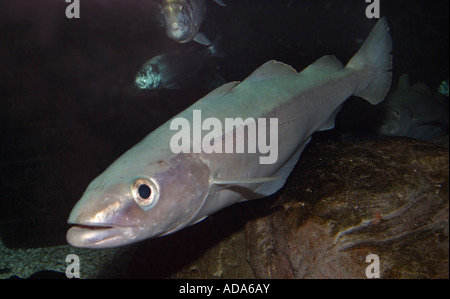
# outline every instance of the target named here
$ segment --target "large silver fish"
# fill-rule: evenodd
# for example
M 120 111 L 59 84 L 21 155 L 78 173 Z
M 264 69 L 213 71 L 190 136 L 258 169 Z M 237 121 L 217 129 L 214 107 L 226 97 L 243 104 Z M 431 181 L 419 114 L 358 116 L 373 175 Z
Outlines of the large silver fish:
M 194 40 L 205 45 L 210 45 L 211 43 L 205 35 L 199 32 L 200 27 L 203 22 L 206 10 L 205 0 L 162 0 L 162 13 L 164 17 L 164 21 L 167 35 L 174 40 L 181 43 L 186 43 Z M 221 0 L 216 0 L 214 1 L 220 5 L 225 6 L 224 2 Z
M 71 212 L 68 222 L 73 225 L 67 232 L 67 240 L 72 246 L 92 248 L 104 248 L 121 246 L 149 238 L 172 233 L 197 222 L 225 207 L 244 200 L 267 196 L 276 192 L 282 187 L 313 132 L 333 128 L 335 116 L 346 99 L 352 95 L 360 96 L 375 105 L 383 100 L 390 87 L 392 58 L 391 54 L 392 46 L 388 25 L 385 19 L 381 19 L 372 31 L 365 43 L 345 67 L 333 56 L 324 56 L 299 73 L 289 66 L 275 61 L 269 61 L 256 70 L 244 81 L 227 83 L 212 92 L 151 133 L 117 160 L 89 185 L 83 196 Z M 196 129 L 208 130 L 211 126 L 195 123 L 195 112 L 201 113 L 202 118 L 210 120 L 209 125 L 215 120 L 223 122 L 225 118 L 277 119 L 278 145 L 276 159 L 270 164 L 261 163 L 260 157 L 267 153 L 261 150 L 251 153 L 206 153 L 200 144 L 207 135 L 215 141 L 222 140 L 225 144 L 236 139 L 235 132 L 245 126 L 245 121 L 240 128 L 234 127 L 223 130 L 202 131 L 202 136 L 190 136 L 193 152 L 174 153 L 170 144 L 175 132 L 171 126 L 173 121 L 184 119 Z M 265 122 L 258 123 L 258 130 L 266 131 Z

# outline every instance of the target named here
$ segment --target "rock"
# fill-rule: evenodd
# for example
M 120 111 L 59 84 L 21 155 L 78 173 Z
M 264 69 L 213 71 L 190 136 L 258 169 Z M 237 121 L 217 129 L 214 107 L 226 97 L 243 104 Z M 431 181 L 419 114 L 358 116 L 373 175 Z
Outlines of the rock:
M 137 278 L 164 279 L 168 278 L 185 279 L 221 279 L 254 278 L 254 274 L 246 258 L 245 237 L 245 224 L 256 202 L 249 202 L 231 206 L 216 213 L 199 223 L 188 227 L 173 234 L 147 240 L 137 244 L 137 248 L 133 255 L 132 260 L 127 270 L 125 278 Z
M 374 261 L 365 262 L 368 254 L 376 254 L 379 258 L 380 278 L 449 278 L 449 226 L 448 221 L 449 195 L 448 191 L 449 175 L 449 150 L 431 144 L 404 138 L 395 138 L 357 143 L 341 143 L 325 145 L 311 145 L 302 156 L 280 196 L 273 205 L 274 213 L 248 222 L 246 228 L 247 257 L 257 278 L 366 278 L 366 268 Z
M 241 230 L 229 236 L 228 236 L 223 240 L 207 250 L 204 255 L 182 269 L 170 278 L 183 279 L 207 279 L 214 278 L 233 279 L 254 278 L 252 270 L 246 260 L 245 251 L 245 234 L 244 230 Z
M 449 136 L 447 133 L 447 135 L 436 138 L 430 141 L 431 143 L 436 144 L 436 145 L 444 148 L 449 149 Z

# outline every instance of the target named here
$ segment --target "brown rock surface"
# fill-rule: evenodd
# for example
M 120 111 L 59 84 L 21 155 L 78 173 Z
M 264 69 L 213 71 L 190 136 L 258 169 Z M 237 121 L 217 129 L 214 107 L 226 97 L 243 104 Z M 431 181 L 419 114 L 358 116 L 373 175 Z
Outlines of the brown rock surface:
M 256 276 L 260 278 L 366 278 L 366 257 L 370 254 L 377 254 L 380 260 L 380 278 L 449 278 L 448 205 L 449 159 L 448 150 L 423 142 L 401 138 L 383 140 L 310 146 L 302 156 L 279 199 L 274 203 L 275 213 L 247 222 L 246 229 L 247 257 Z

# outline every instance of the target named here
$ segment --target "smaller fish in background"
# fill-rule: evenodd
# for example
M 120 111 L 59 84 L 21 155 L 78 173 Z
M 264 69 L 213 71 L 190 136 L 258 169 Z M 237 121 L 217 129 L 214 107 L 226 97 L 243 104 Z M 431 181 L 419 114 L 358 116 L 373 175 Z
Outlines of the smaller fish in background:
M 199 50 L 195 50 L 188 52 L 177 52 L 166 54 L 156 56 L 146 62 L 136 76 L 135 81 L 135 85 L 140 89 L 150 90 L 159 89 L 180 89 L 185 85 L 202 70 L 208 57 L 223 57 L 227 56 L 218 48 L 221 42 L 220 36 L 215 42 L 206 49 Z
M 439 95 L 433 97 L 429 89 L 423 82 L 419 82 L 410 87 L 409 76 L 405 74 L 399 78 L 398 88 L 388 96 L 384 102 L 377 107 L 382 115 L 381 125 L 378 129 L 379 134 L 387 136 L 401 136 L 413 138 L 426 141 L 448 134 L 449 120 L 449 115 L 448 113 L 449 105 L 448 101 L 443 100 Z
M 443 81 L 438 88 L 438 92 L 443 95 L 447 97 L 449 97 L 449 80 L 447 77 L 447 80 Z
M 162 0 L 162 6 L 161 11 L 164 17 L 165 26 L 168 37 L 180 43 L 186 43 L 193 40 L 201 44 L 210 46 L 211 42 L 204 34 L 199 32 L 200 28 L 205 16 L 206 8 L 205 0 Z M 221 6 L 226 6 L 222 0 L 213 0 Z

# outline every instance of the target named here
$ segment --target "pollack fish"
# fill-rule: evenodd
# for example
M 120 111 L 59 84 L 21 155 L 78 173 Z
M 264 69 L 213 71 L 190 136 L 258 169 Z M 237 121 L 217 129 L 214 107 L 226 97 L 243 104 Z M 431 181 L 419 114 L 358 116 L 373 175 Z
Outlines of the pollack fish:
M 178 89 L 182 87 L 183 83 L 188 82 L 191 78 L 195 77 L 204 66 L 204 61 L 209 57 L 224 57 L 225 55 L 219 48 L 221 38 L 219 37 L 215 42 L 205 49 L 199 50 L 193 50 L 186 52 L 175 52 L 156 56 L 146 62 L 137 74 L 135 80 L 135 85 L 140 89 L 145 89 L 149 90 L 156 89 Z
M 204 34 L 199 32 L 200 28 L 205 16 L 206 9 L 205 0 L 163 0 L 161 10 L 164 17 L 164 21 L 168 37 L 180 43 L 186 43 L 194 40 L 199 43 L 206 45 L 212 44 Z M 215 0 L 215 2 L 222 6 L 226 6 L 222 0 Z
M 413 138 L 426 141 L 448 134 L 449 120 L 449 101 L 439 94 L 432 96 L 431 92 L 423 82 L 419 82 L 411 86 L 408 75 L 404 74 L 399 79 L 398 88 L 387 96 L 386 100 L 376 107 L 376 111 L 380 114 L 381 124 L 377 130 L 379 134 L 387 136 L 400 136 Z
M 282 187 L 304 148 L 314 132 L 333 128 L 335 116 L 346 99 L 352 95 L 360 96 L 373 104 L 381 103 L 389 89 L 392 75 L 390 71 L 392 66 L 392 45 L 387 22 L 384 18 L 378 22 L 361 48 L 344 67 L 334 56 L 324 56 L 299 73 L 289 66 L 275 61 L 269 61 L 256 70 L 245 81 L 228 83 L 213 91 L 154 131 L 118 159 L 91 183 L 70 214 L 68 221 L 72 226 L 67 233 L 67 240 L 73 246 L 91 248 L 109 248 L 128 244 L 149 238 L 169 234 L 196 223 L 224 207 L 246 200 L 264 197 L 274 193 Z M 262 152 L 250 153 L 207 153 L 203 151 L 174 153 L 169 145 L 175 132 L 171 130 L 172 121 L 183 118 L 192 122 L 194 111 L 200 111 L 204 119 L 223 119 L 228 117 L 278 119 L 278 155 L 274 164 L 259 163 Z M 211 138 L 227 142 L 235 138 L 234 133 L 238 127 L 222 130 Z M 198 148 L 200 139 L 192 137 L 192 146 Z

